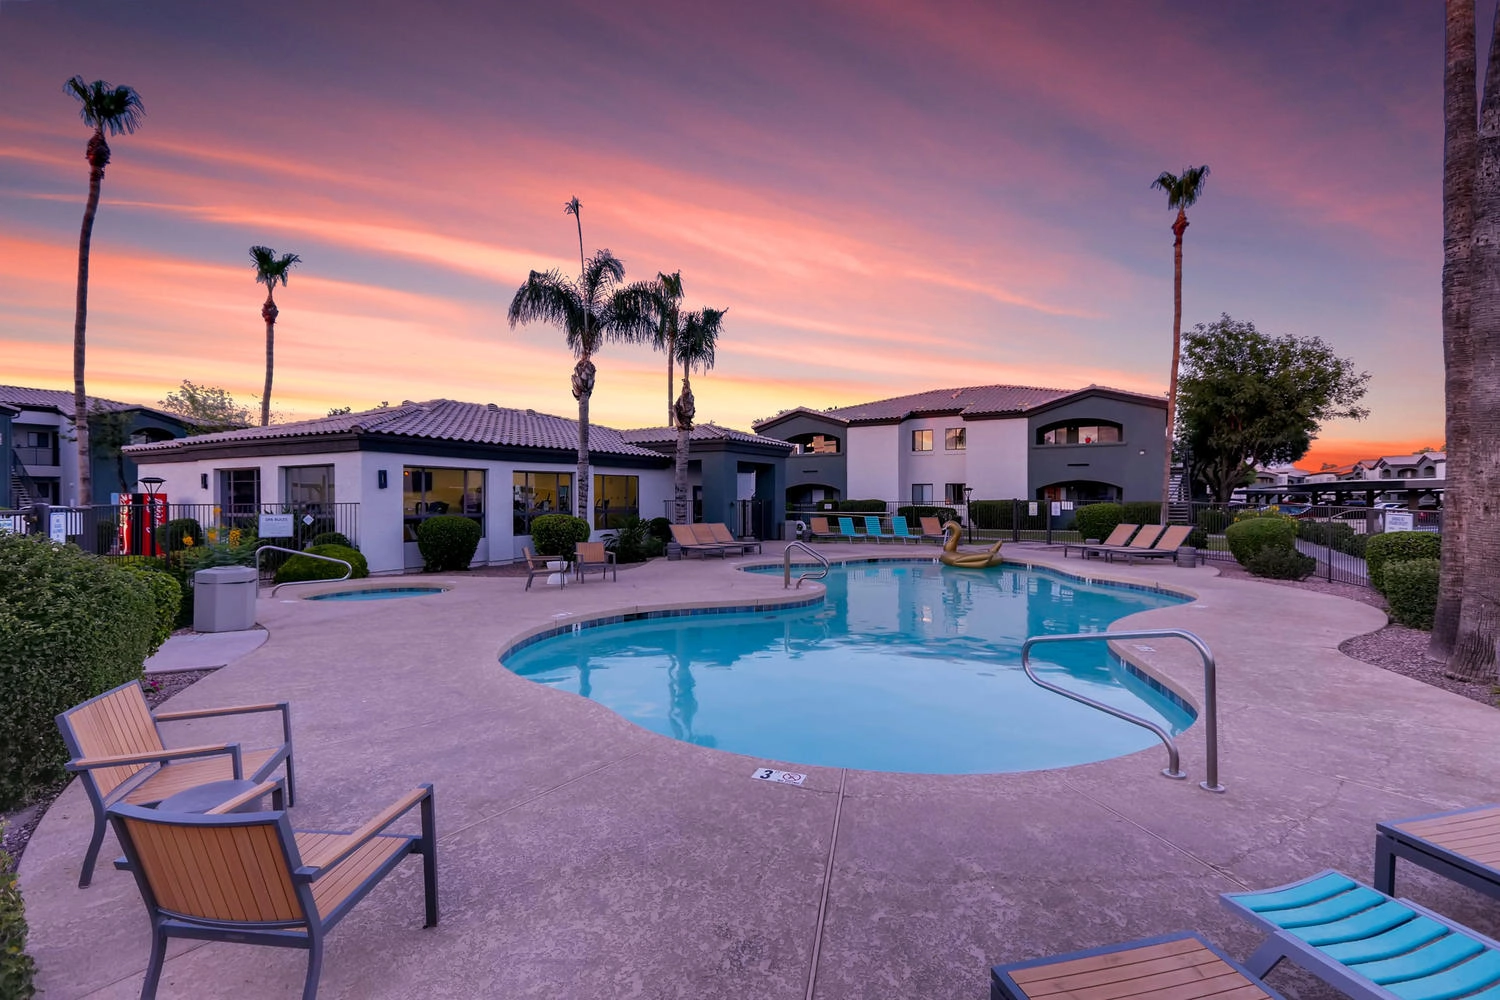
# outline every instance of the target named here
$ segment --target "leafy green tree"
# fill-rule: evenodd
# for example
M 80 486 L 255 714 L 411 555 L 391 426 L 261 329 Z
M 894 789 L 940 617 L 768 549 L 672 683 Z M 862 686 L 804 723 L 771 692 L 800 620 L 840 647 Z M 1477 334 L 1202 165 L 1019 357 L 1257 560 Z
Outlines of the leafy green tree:
M 1369 412 L 1357 404 L 1365 394 L 1370 374 L 1356 371 L 1351 360 L 1340 357 L 1318 337 L 1271 336 L 1258 332 L 1252 323 L 1236 321 L 1226 314 L 1213 324 L 1199 324 L 1185 336 L 1177 416 L 1183 439 L 1200 474 L 1218 502 L 1227 502 L 1257 464 L 1290 463 L 1303 457 L 1323 423 L 1336 418 L 1363 419 Z
M 257 245 L 250 248 L 249 253 L 256 272 L 256 282 L 267 286 L 267 297 L 260 313 L 266 325 L 266 370 L 264 390 L 261 400 L 261 426 L 267 426 L 271 419 L 271 402 L 274 360 L 274 328 L 279 312 L 273 297 L 274 288 L 278 282 L 283 286 L 287 286 L 290 268 L 301 262 L 300 256 L 294 253 L 285 253 L 278 257 L 272 248 Z
M 1210 167 L 1205 165 L 1198 167 L 1189 166 L 1178 176 L 1164 170 L 1150 186 L 1167 194 L 1169 210 L 1176 209 L 1177 214 L 1171 229 L 1174 235 L 1174 297 L 1172 353 L 1167 400 L 1165 457 L 1163 470 L 1161 524 L 1169 523 L 1170 490 L 1180 355 L 1182 298 L 1182 247 L 1184 234 L 1189 225 L 1185 210 L 1197 202 L 1205 184 Z
M 228 391 L 220 387 L 198 385 L 187 379 L 183 379 L 178 389 L 159 402 L 161 408 L 184 419 L 194 433 L 201 434 L 244 428 L 251 425 L 251 416 L 248 408 L 237 403 Z
M 695 403 L 690 381 L 693 370 L 706 371 L 713 367 L 717 342 L 726 310 L 705 308 L 684 315 L 674 346 L 675 354 L 683 369 L 682 390 L 673 408 L 673 423 L 678 433 L 674 461 L 674 522 L 681 524 L 688 523 L 688 488 L 687 475 L 691 432 L 696 414 Z
M 101 79 L 87 84 L 82 76 L 74 76 L 65 83 L 65 90 L 80 102 L 80 117 L 94 131 L 86 147 L 86 158 L 90 166 L 89 192 L 80 232 L 74 327 L 74 393 L 75 435 L 78 452 L 78 503 L 85 507 L 92 503 L 88 409 L 85 384 L 86 329 L 89 265 L 92 231 L 98 207 L 102 180 L 112 153 L 104 135 L 132 134 L 141 124 L 145 111 L 139 95 L 129 86 L 113 87 Z

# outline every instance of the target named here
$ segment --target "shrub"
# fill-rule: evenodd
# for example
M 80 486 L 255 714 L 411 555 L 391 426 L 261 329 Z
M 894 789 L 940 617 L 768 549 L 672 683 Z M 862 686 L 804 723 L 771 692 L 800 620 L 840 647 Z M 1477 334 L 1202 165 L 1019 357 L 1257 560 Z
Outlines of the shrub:
M 1231 512 L 1222 508 L 1210 507 L 1199 511 L 1196 518 L 1196 525 L 1208 534 L 1213 535 L 1223 534 L 1228 525 L 1233 522 L 1233 516 Z
M 1272 505 L 1262 509 L 1246 508 L 1235 512 L 1234 518 L 1235 522 L 1259 519 L 1280 519 L 1288 521 L 1296 521 L 1292 516 L 1281 512 L 1278 506 Z
M 897 508 L 897 515 L 905 517 L 909 528 L 915 528 L 919 525 L 921 517 L 937 517 L 941 525 L 951 521 L 962 523 L 957 510 L 954 507 L 919 505 L 906 505 Z
M 837 510 L 841 513 L 860 513 L 883 514 L 887 511 L 887 504 L 881 500 L 843 500 L 838 502 Z
M 12 859 L 4 852 L 0 850 L 0 997 L 27 1000 L 35 995 L 33 983 L 34 963 L 25 950 L 28 933 L 22 898 Z
M 1298 521 L 1298 537 L 1319 545 L 1323 545 L 1335 551 L 1349 554 L 1359 557 L 1364 557 L 1369 536 L 1356 533 L 1352 525 L 1340 522 Z
M 1205 528 L 1201 527 L 1194 527 L 1189 533 L 1183 544 L 1200 550 L 1204 550 L 1208 548 L 1209 534 Z
M 1387 561 L 1383 573 L 1386 595 L 1392 618 L 1400 624 L 1427 631 L 1431 631 L 1437 601 L 1440 561 L 1435 558 L 1415 558 L 1394 562 Z
M 615 553 L 617 564 L 623 564 L 643 562 L 654 554 L 653 549 L 658 540 L 650 533 L 650 523 L 637 517 L 625 517 L 611 538 L 606 541 L 606 548 Z
M 1246 569 L 1255 576 L 1275 579 L 1302 580 L 1314 572 L 1317 565 L 1316 559 L 1304 555 L 1293 548 L 1285 548 L 1273 545 L 1262 548 L 1249 558 L 1245 565 Z
M 157 623 L 150 588 L 133 574 L 71 546 L 56 546 L 43 536 L 0 535 L 0 810 L 18 802 L 39 787 L 63 778 L 67 753 L 53 721 L 55 714 L 110 688 L 139 677 Z
M 1249 562 L 1257 553 L 1267 548 L 1295 549 L 1296 529 L 1295 522 L 1288 518 L 1257 518 L 1244 521 L 1237 521 L 1226 528 L 1225 537 L 1232 555 L 1243 566 L 1248 568 Z
M 1161 503 L 1157 501 L 1129 501 L 1121 504 L 1122 514 L 1121 520 L 1126 523 L 1147 524 L 1161 524 Z
M 425 572 L 466 571 L 473 560 L 482 532 L 478 521 L 458 515 L 440 515 L 421 521 L 416 531 L 418 548 L 423 558 Z
M 307 558 L 301 555 L 295 555 L 288 558 L 276 571 L 274 579 L 276 584 L 325 579 L 337 579 L 343 575 L 343 569 L 339 565 L 322 560 Z M 366 558 L 356 550 L 342 545 L 325 544 L 311 546 L 305 551 L 309 554 L 325 556 L 346 561 L 351 565 L 350 580 L 368 577 L 369 573 Z
M 172 633 L 176 625 L 183 600 L 183 592 L 179 581 L 166 571 L 146 564 L 127 564 L 124 568 L 146 584 L 151 592 L 155 613 L 153 633 L 147 655 L 154 654 Z
M 588 540 L 593 530 L 586 520 L 563 514 L 548 514 L 533 518 L 531 536 L 537 554 L 543 556 L 564 556 L 571 559 L 574 555 L 576 542 Z
M 351 542 L 345 535 L 336 531 L 327 531 L 314 536 L 311 540 L 308 547 L 322 545 L 338 545 L 358 551 L 358 547 Z
M 1016 502 L 1012 500 L 985 500 L 981 501 L 972 501 L 968 506 L 968 512 L 973 525 L 978 528 L 992 530 L 1004 530 L 1013 528 L 1014 515 Z
M 205 544 L 207 539 L 200 523 L 195 518 L 176 518 L 168 521 L 165 526 L 165 540 L 166 548 L 169 553 L 174 553 L 188 547 Z
M 1097 539 L 1101 541 L 1108 537 L 1120 523 L 1125 523 L 1123 506 L 1116 503 L 1094 503 L 1078 507 L 1075 512 L 1074 527 L 1080 534 L 1083 539 Z
M 1384 594 L 1384 582 L 1385 570 L 1390 564 L 1415 559 L 1436 559 L 1440 557 L 1441 544 L 1439 534 L 1431 532 L 1402 531 L 1383 533 L 1370 538 L 1366 546 L 1365 555 L 1370 584 Z
M 671 540 L 671 521 L 665 517 L 655 517 L 648 522 L 651 536 L 662 543 L 664 549 L 665 544 Z

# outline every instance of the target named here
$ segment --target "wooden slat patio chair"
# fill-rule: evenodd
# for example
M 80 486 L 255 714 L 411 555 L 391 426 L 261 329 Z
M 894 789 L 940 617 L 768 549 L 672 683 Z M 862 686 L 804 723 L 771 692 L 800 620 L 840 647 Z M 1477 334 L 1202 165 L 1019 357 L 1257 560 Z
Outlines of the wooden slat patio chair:
M 284 810 L 244 813 L 232 811 L 274 792 L 279 782 L 266 782 L 201 814 L 168 812 L 119 803 L 110 807 L 108 815 L 126 855 L 122 865 L 133 873 L 153 924 L 151 952 L 141 997 L 152 1000 L 156 994 L 170 937 L 299 948 L 309 952 L 303 999 L 315 1000 L 327 933 L 366 895 L 409 854 L 423 856 L 426 928 L 438 924 L 437 863 L 432 785 L 424 784 L 396 801 L 354 832 L 294 831 Z M 390 833 L 386 828 L 415 806 L 420 806 L 421 833 Z
M 118 802 L 149 807 L 190 788 L 212 782 L 234 780 L 263 781 L 284 764 L 287 781 L 285 793 L 289 806 L 296 798 L 289 705 L 285 702 L 151 713 L 139 682 L 131 681 L 60 713 L 55 719 L 71 758 L 66 768 L 80 777 L 93 808 L 94 826 L 78 882 L 80 888 L 89 886 L 106 829 L 106 808 Z M 167 749 L 159 725 L 165 722 L 280 711 L 283 742 L 272 747 L 245 749 L 237 742 Z
M 830 527 L 829 519 L 825 516 L 812 516 L 809 520 L 809 540 L 814 541 L 828 537 L 837 537 L 837 532 Z
M 1394 895 L 1396 859 L 1400 858 L 1421 866 L 1492 897 L 1500 899 L 1500 805 L 1489 805 L 1377 824 L 1374 888 L 1387 894 Z
M 720 522 L 707 524 L 710 538 L 715 542 L 728 548 L 738 546 L 742 554 L 747 554 L 753 551 L 759 554 L 762 550 L 761 542 L 757 539 L 747 537 L 736 539 L 730 531 L 726 524 Z
M 993 967 L 991 979 L 991 1000 L 1146 1000 L 1281 1000 L 1280 995 L 1229 956 L 1196 933 L 1182 932 L 1112 946 Z
M 743 548 L 739 543 L 733 541 L 726 543 L 718 539 L 708 523 L 699 522 L 686 525 L 698 545 L 709 547 L 717 546 L 725 557 L 730 554 L 741 555 L 745 552 Z
M 580 542 L 575 545 L 576 558 L 575 563 L 576 578 L 581 582 L 585 582 L 585 573 L 598 570 L 602 580 L 606 574 L 613 574 L 613 578 L 617 580 L 616 554 L 607 550 L 604 542 Z
M 1169 558 L 1175 561 L 1178 548 L 1185 543 L 1193 528 L 1188 525 L 1171 525 L 1165 529 L 1149 549 L 1133 549 L 1129 546 L 1105 552 L 1106 561 L 1111 561 L 1117 556 L 1123 557 L 1130 563 L 1139 558 Z
M 554 573 L 560 574 L 560 585 L 565 588 L 568 570 L 566 566 L 561 570 L 550 569 L 548 562 L 564 561 L 559 557 L 539 557 L 530 546 L 524 546 L 523 553 L 527 568 L 527 580 L 524 590 L 530 590 L 535 576 L 549 576 Z
M 1132 523 L 1120 523 L 1111 531 L 1110 535 L 1101 542 L 1090 543 L 1086 540 L 1080 543 L 1066 542 L 1063 547 L 1063 552 L 1065 559 L 1071 550 L 1079 550 L 1084 558 L 1088 557 L 1091 551 L 1097 555 L 1100 550 L 1124 546 L 1140 525 Z
M 942 543 L 947 538 L 938 517 L 931 517 L 925 516 L 919 518 L 921 540 L 932 540 Z
M 705 558 L 711 554 L 724 558 L 727 553 L 723 546 L 713 543 L 707 543 L 699 541 L 693 529 L 694 525 L 684 524 L 674 524 L 669 527 L 674 540 L 679 546 L 683 554 L 695 553 L 701 558 Z

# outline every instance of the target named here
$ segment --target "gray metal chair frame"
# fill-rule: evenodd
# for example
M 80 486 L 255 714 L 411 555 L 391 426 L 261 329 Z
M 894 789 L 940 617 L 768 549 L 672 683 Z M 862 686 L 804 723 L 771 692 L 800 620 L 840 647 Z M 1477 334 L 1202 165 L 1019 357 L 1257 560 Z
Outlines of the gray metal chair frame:
M 601 581 L 606 574 L 612 574 L 613 579 L 617 581 L 617 556 L 615 552 L 604 549 L 605 560 L 601 562 L 587 560 L 580 554 L 576 559 L 574 565 L 575 578 L 581 583 L 586 582 L 585 574 L 592 571 L 600 571 Z
M 93 828 L 78 882 L 79 888 L 89 887 L 107 827 L 106 809 L 124 800 L 154 776 L 175 763 L 214 757 L 230 757 L 233 780 L 263 781 L 284 764 L 286 777 L 284 793 L 287 806 L 295 804 L 295 776 L 289 706 L 286 702 L 150 713 L 139 681 L 130 681 L 60 713 L 55 719 L 70 756 L 66 769 L 80 777 L 93 810 Z M 239 742 L 166 749 L 159 723 L 278 711 L 282 717 L 283 743 L 247 776 L 244 772 L 244 749 Z M 90 757 L 86 754 L 72 716 L 104 700 L 121 695 L 132 688 L 155 731 L 156 740 L 164 749 Z M 137 772 L 113 787 L 103 790 L 94 772 L 117 767 L 140 767 Z M 139 805 L 153 806 L 171 794 L 170 790 L 166 795 L 138 800 Z
M 527 580 L 524 590 L 530 590 L 535 576 L 549 576 L 554 573 L 560 574 L 560 584 L 562 588 L 566 588 L 566 579 L 571 570 L 567 565 L 561 570 L 555 570 L 548 568 L 547 563 L 558 561 L 568 562 L 561 557 L 543 557 L 538 555 L 528 547 L 523 550 L 527 566 Z
M 1500 807 L 1492 804 L 1461 810 L 1434 814 L 1377 824 L 1374 888 L 1391 896 L 1395 890 L 1395 863 L 1399 857 L 1494 898 L 1500 898 L 1500 868 L 1454 849 L 1443 846 L 1415 832 L 1401 829 L 1404 825 L 1430 821 L 1449 820 L 1461 821 L 1461 817 L 1486 812 L 1495 813 Z M 1495 830 L 1500 834 L 1500 817 L 1496 817 Z
M 165 812 L 122 804 L 111 806 L 108 813 L 126 857 L 119 865 L 133 872 L 152 924 L 152 947 L 141 998 L 152 1000 L 156 995 L 170 937 L 305 949 L 310 953 L 302 1000 L 315 1000 L 322 966 L 325 939 L 329 931 L 390 872 L 412 853 L 424 857 L 425 929 L 438 924 L 437 859 L 432 784 L 423 784 L 353 834 L 340 831 L 294 831 L 284 810 L 254 813 L 186 814 Z M 290 874 L 300 918 L 273 920 L 212 919 L 175 912 L 162 906 L 128 825 L 132 821 L 165 826 L 246 830 L 268 829 L 276 840 Z M 374 868 L 325 915 L 319 915 L 313 885 L 375 839 L 405 840 L 406 844 Z M 297 832 L 351 837 L 350 841 L 317 865 L 305 864 L 296 841 Z M 386 834 L 385 828 L 420 803 L 421 834 Z M 224 809 L 264 796 L 280 782 L 264 784 L 218 808 Z

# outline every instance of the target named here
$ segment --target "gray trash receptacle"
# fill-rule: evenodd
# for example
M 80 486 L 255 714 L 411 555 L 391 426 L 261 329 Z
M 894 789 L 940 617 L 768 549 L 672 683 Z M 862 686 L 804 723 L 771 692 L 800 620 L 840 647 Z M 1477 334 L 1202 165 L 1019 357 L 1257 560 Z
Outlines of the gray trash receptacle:
M 247 630 L 254 627 L 257 584 L 257 573 L 252 567 L 230 566 L 200 570 L 194 574 L 194 630 L 198 632 L 221 632 Z

